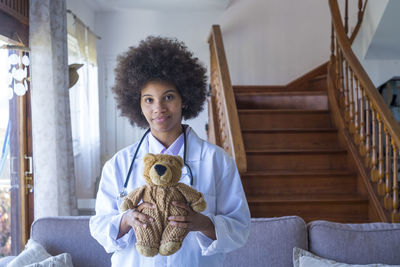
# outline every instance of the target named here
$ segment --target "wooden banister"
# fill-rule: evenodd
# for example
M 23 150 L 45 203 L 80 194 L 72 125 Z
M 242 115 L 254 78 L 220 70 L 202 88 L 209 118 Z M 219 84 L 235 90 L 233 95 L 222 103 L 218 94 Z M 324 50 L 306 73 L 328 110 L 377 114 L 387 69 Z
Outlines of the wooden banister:
M 246 157 L 236 104 L 235 100 L 225 53 L 221 31 L 219 25 L 213 25 L 208 41 L 210 49 L 210 84 L 211 90 L 209 100 L 209 110 L 210 114 L 209 119 L 208 137 L 209 141 L 224 148 L 235 160 L 239 171 L 242 175 L 247 169 L 247 164 Z
M 26 25 L 29 25 L 29 0 L 13 0 L 15 1 L 0 0 L 0 10 L 5 12 L 9 14 L 13 17 L 20 21 L 22 23 Z
M 397 156 L 400 145 L 400 127 L 386 104 L 364 69 L 351 49 L 351 44 L 355 37 L 354 33 L 349 39 L 346 31 L 346 27 L 343 23 L 337 0 L 328 0 L 332 17 L 333 32 L 330 36 L 336 40 L 331 40 L 331 47 L 335 44 L 335 48 L 331 48 L 331 58 L 329 67 L 336 71 L 331 71 L 334 77 L 327 77 L 332 80 L 328 83 L 334 86 L 336 101 L 343 118 L 345 128 L 354 139 L 354 143 L 360 151 L 360 157 L 365 157 L 365 168 L 369 170 L 370 179 L 375 185 L 377 194 L 386 208 L 390 211 L 392 222 L 400 222 L 399 211 L 397 160 Z M 366 5 L 360 0 L 358 18 L 362 17 Z M 356 27 L 357 32 L 360 26 L 360 22 Z

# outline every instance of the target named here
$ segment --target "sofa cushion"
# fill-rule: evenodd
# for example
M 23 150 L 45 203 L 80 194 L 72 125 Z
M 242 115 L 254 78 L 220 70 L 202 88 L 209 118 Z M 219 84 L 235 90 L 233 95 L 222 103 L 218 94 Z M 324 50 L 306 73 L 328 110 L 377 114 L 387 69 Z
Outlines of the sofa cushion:
M 35 241 L 36 240 L 29 239 L 26 245 L 25 244 L 25 249 L 16 257 L 10 262 L 9 262 L 7 266 L 12 267 L 16 267 L 25 266 L 34 263 L 42 261 L 50 257 L 52 257 L 51 256 L 42 245 Z
M 327 259 L 320 257 L 317 256 L 305 250 L 298 248 L 294 248 L 293 255 L 293 267 L 400 267 L 400 265 L 394 265 L 378 264 L 380 263 L 375 264 L 359 265 L 357 263 L 357 265 L 342 263 Z
M 57 255 L 66 252 L 70 254 L 74 266 L 100 267 L 105 266 L 111 266 L 111 254 L 107 254 L 102 246 L 90 235 L 89 224 L 89 216 L 62 216 L 58 217 L 53 217 L 41 218 L 35 221 L 34 222 L 31 227 L 31 238 L 38 242 L 52 255 Z
M 73 267 L 72 261 L 71 257 L 69 253 L 61 253 L 63 254 L 58 254 L 60 255 L 50 257 L 40 262 L 35 263 L 28 265 L 24 265 L 24 267 L 55 267 L 53 266 L 62 267 Z
M 356 224 L 343 224 L 324 221 L 314 221 L 308 224 L 309 247 L 309 251 L 321 257 L 334 260 L 340 262 L 355 264 L 369 264 L 373 263 L 396 264 L 400 264 L 400 255 L 399 251 L 400 245 L 400 224 L 380 223 Z
M 6 267 L 9 263 L 10 262 L 17 257 L 15 256 L 8 256 L 0 258 L 0 267 Z
M 288 267 L 292 267 L 292 258 L 293 248 L 296 247 L 307 249 L 307 227 L 305 223 L 300 217 L 294 216 L 287 216 L 289 217 L 269 218 L 252 218 L 250 234 L 247 244 L 243 247 L 239 249 L 227 254 L 224 262 L 224 266 L 234 267 L 235 266 L 250 266 L 254 267 L 261 266 Z

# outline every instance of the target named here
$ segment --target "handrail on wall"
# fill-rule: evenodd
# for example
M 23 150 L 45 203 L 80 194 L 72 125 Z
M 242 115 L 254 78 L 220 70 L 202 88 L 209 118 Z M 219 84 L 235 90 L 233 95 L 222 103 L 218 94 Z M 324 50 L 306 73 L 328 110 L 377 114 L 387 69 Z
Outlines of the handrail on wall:
M 213 25 L 211 31 L 208 41 L 210 49 L 210 85 L 209 110 L 209 118 L 208 137 L 209 141 L 224 148 L 235 160 L 239 171 L 242 175 L 247 169 L 247 164 L 246 157 L 239 119 L 228 67 L 223 43 L 221 30 L 219 25 Z
M 332 17 L 331 54 L 331 58 L 329 67 L 332 75 L 327 75 L 334 86 L 336 96 L 337 104 L 340 108 L 340 112 L 345 121 L 344 126 L 352 136 L 356 145 L 365 161 L 365 168 L 370 171 L 370 177 L 372 182 L 376 183 L 377 191 L 378 195 L 383 198 L 384 207 L 391 215 L 392 222 L 400 222 L 399 203 L 398 161 L 400 144 L 400 127 L 398 122 L 394 118 L 391 112 L 352 50 L 351 43 L 354 39 L 354 35 L 350 38 L 347 37 L 346 27 L 343 24 L 341 15 L 337 0 L 329 0 L 329 4 Z M 360 0 L 358 5 L 362 6 L 362 1 Z M 346 2 L 346 13 L 347 11 L 347 0 Z

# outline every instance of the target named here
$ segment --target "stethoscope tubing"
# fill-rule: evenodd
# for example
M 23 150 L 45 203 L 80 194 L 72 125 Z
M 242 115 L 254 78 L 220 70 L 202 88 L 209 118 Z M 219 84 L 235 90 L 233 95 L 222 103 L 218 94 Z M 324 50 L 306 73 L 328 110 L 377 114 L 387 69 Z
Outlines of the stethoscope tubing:
M 123 190 L 122 190 L 119 195 L 119 199 L 127 195 L 126 189 L 130 178 L 137 155 L 144 140 L 150 131 L 150 127 L 144 134 L 141 139 L 137 147 L 133 158 L 130 165 L 127 175 L 125 179 Z M 190 166 L 186 163 L 186 159 L 187 141 L 186 132 L 184 127 L 182 124 L 182 128 L 184 137 L 184 155 L 183 160 L 184 162 L 184 166 L 186 166 L 189 172 L 190 176 L 190 185 L 193 186 L 193 175 Z

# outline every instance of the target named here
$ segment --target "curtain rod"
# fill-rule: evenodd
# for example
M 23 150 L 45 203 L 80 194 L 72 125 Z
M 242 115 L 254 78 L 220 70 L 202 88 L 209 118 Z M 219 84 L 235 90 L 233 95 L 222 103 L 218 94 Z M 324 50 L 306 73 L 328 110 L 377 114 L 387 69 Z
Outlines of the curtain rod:
M 71 14 L 75 20 L 78 20 L 83 26 L 87 28 L 87 30 L 91 32 L 97 39 L 101 40 L 101 37 L 97 35 L 84 23 L 83 22 L 80 18 L 79 20 L 79 17 L 69 9 L 67 9 L 67 13 Z

